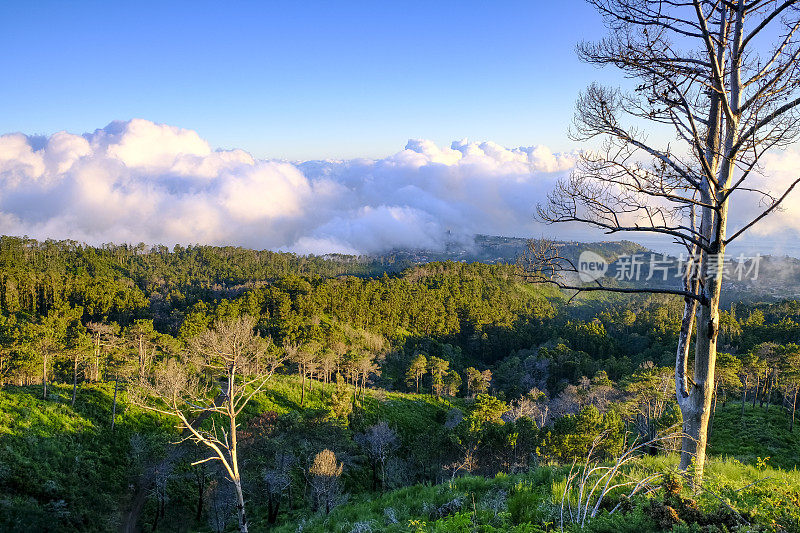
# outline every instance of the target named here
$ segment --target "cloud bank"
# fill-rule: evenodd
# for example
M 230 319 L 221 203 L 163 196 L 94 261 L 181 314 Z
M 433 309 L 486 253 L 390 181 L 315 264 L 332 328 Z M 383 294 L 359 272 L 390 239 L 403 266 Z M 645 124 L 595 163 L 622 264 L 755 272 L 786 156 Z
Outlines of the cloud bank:
M 534 207 L 574 165 L 576 154 L 556 154 L 543 145 L 509 149 L 492 142 L 474 143 L 459 141 L 446 148 L 426 140 L 410 140 L 404 149 L 383 159 L 292 162 L 257 159 L 243 150 L 215 150 L 194 131 L 134 118 L 82 135 L 60 132 L 46 138 L 17 133 L 0 136 L 0 234 L 26 235 L 36 238 L 72 239 L 94 244 L 109 242 L 234 245 L 309 253 L 375 253 L 397 248 L 439 249 L 449 240 L 467 240 L 476 233 L 524 236 L 554 235 L 564 239 L 595 240 L 603 236 L 580 228 L 538 226 L 533 220 Z M 784 211 L 768 218 L 755 228 L 755 237 L 761 242 L 794 242 L 800 230 L 800 198 L 789 197 Z M 775 192 L 795 177 L 800 167 L 800 150 L 790 150 L 767 157 L 764 185 Z M 753 216 L 757 206 L 738 205 L 732 215 L 731 228 Z
M 243 150 L 215 151 L 194 131 L 137 119 L 114 123 L 83 136 L 60 132 L 46 138 L 14 134 L 0 136 L 0 233 L 46 238 L 68 238 L 91 243 L 118 242 L 230 244 L 309 253 L 373 253 L 401 247 L 438 249 L 446 240 L 480 233 L 528 235 L 536 229 L 532 217 L 534 205 L 552 186 L 556 178 L 573 167 L 573 154 L 555 154 L 543 146 L 508 149 L 493 143 L 455 142 L 447 149 L 425 140 L 410 140 L 405 149 L 383 159 L 369 160 L 288 162 L 256 159 Z

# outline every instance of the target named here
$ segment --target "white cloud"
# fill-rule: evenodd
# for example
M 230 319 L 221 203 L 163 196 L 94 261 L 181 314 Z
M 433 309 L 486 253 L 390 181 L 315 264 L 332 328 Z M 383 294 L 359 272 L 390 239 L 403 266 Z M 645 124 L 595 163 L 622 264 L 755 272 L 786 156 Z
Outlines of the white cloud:
M 379 160 L 285 162 L 257 160 L 243 150 L 215 151 L 195 132 L 139 119 L 114 123 L 83 136 L 60 131 L 46 139 L 18 134 L 0 135 L 0 233 L 46 238 L 70 238 L 92 243 L 119 242 L 235 244 L 310 253 L 341 252 L 375 252 L 400 247 L 440 247 L 448 234 L 458 237 L 481 233 L 528 235 L 538 231 L 532 220 L 533 206 L 573 164 L 572 154 L 554 154 L 544 146 L 508 149 L 493 143 L 454 142 L 450 147 L 440 147 L 428 140 L 410 140 L 404 150 Z
M 792 182 L 800 178 L 800 148 L 791 148 L 786 150 L 774 151 L 766 154 L 761 161 L 765 170 L 757 175 L 751 187 L 767 192 L 774 196 L 778 196 L 790 186 Z M 782 204 L 782 208 L 753 226 L 754 235 L 769 235 L 790 230 L 800 232 L 800 187 L 791 193 Z M 753 202 L 745 212 L 741 213 L 743 219 L 745 214 L 750 219 L 761 211 L 759 203 Z M 757 195 L 752 193 L 748 195 L 756 199 Z
M 553 154 L 545 145 L 510 149 L 491 142 L 473 143 L 463 140 L 443 148 L 428 140 L 410 140 L 404 149 L 383 159 L 292 162 L 257 160 L 243 150 L 215 151 L 196 132 L 138 119 L 114 123 L 83 136 L 60 132 L 45 139 L 16 133 L 0 136 L 0 233 L 46 238 L 70 238 L 96 244 L 105 242 L 190 243 L 230 244 L 313 253 L 365 253 L 402 247 L 437 248 L 448 238 L 468 237 L 476 233 L 528 236 L 557 235 L 563 238 L 599 238 L 584 228 L 544 227 L 533 223 L 534 207 L 573 166 L 575 154 Z M 767 218 L 752 231 L 759 242 L 794 242 L 800 228 L 800 195 L 788 198 L 785 210 Z M 800 173 L 800 148 L 767 155 L 761 185 L 777 193 Z M 744 202 L 732 210 L 731 229 L 756 214 L 757 204 Z

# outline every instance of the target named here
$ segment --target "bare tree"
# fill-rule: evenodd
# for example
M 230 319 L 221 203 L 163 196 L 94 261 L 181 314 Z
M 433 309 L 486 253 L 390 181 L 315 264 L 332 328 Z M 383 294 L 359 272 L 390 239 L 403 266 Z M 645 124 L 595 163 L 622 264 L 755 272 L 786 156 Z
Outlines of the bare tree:
M 291 470 L 296 461 L 296 457 L 292 452 L 285 449 L 282 449 L 275 454 L 275 467 L 271 469 L 264 469 L 262 472 L 262 478 L 267 499 L 268 509 L 268 524 L 276 524 L 279 509 L 285 491 L 291 487 Z
M 509 409 L 502 416 L 502 420 L 506 422 L 514 422 L 521 418 L 527 418 L 536 422 L 538 422 L 537 417 L 538 413 L 538 407 L 535 401 L 526 396 L 523 396 L 511 401 L 509 405 Z
M 329 514 L 331 509 L 336 503 L 339 492 L 339 479 L 343 470 L 343 464 L 337 460 L 335 453 L 331 450 L 325 449 L 316 455 L 312 465 L 309 469 L 309 473 L 312 477 L 311 484 L 314 491 L 316 507 L 324 506 L 326 514 Z
M 398 446 L 398 438 L 397 434 L 384 420 L 372 426 L 368 427 L 364 433 L 356 435 L 355 439 L 357 443 L 363 447 L 366 452 L 372 468 L 372 487 L 374 491 L 377 487 L 378 475 L 379 470 L 380 472 L 381 491 L 385 490 L 386 486 L 386 463 L 390 455 Z
M 514 422 L 522 418 L 526 418 L 534 422 L 537 428 L 541 429 L 545 426 L 550 418 L 550 408 L 546 394 L 535 388 L 525 395 L 513 400 L 509 404 L 509 409 L 502 415 L 502 419 L 506 422 Z
M 478 458 L 477 453 L 478 445 L 474 442 L 458 444 L 459 452 L 458 458 L 453 462 L 443 466 L 443 470 L 451 472 L 451 481 L 454 480 L 461 471 L 469 473 L 475 471 L 478 467 Z
M 643 449 L 648 449 L 659 445 L 660 441 L 675 437 L 671 436 L 660 437 L 644 442 L 634 442 L 610 463 L 601 463 L 597 461 L 594 452 L 601 444 L 606 435 L 601 433 L 593 442 L 584 461 L 580 464 L 574 462 L 566 478 L 560 506 L 560 528 L 563 532 L 565 521 L 577 524 L 582 530 L 587 520 L 595 517 L 603 504 L 604 499 L 616 490 L 624 491 L 624 497 L 608 513 L 613 514 L 621 507 L 622 503 L 639 493 L 648 494 L 659 488 L 654 482 L 663 474 L 657 473 L 634 477 L 624 471 L 625 465 L 636 459 Z
M 210 453 L 208 457 L 192 464 L 218 460 L 235 489 L 240 533 L 248 531 L 239 463 L 238 432 L 237 418 L 251 399 L 265 387 L 268 380 L 280 364 L 280 360 L 270 348 L 268 340 L 254 334 L 255 320 L 249 316 L 215 322 L 211 329 L 190 341 L 189 350 L 197 365 L 207 372 L 204 376 L 190 368 L 188 363 L 171 358 L 158 365 L 151 379 L 143 383 L 147 397 L 136 401 L 144 407 L 177 418 L 181 428 L 188 431 L 188 438 L 205 447 Z M 209 415 L 210 424 L 200 425 L 192 424 L 189 415 Z
M 324 386 L 321 389 L 321 399 L 324 399 L 324 392 L 325 388 L 330 382 L 334 371 L 338 366 L 341 355 L 336 351 L 327 347 L 319 354 L 318 358 Z
M 545 222 L 575 222 L 587 224 L 611 234 L 633 232 L 664 236 L 686 247 L 691 259 L 680 287 L 611 288 L 599 282 L 587 285 L 558 282 L 563 286 L 581 290 L 608 290 L 675 294 L 686 300 L 676 356 L 676 395 L 684 418 L 681 468 L 693 467 L 698 482 L 702 475 L 714 379 L 719 321 L 719 305 L 727 246 L 779 206 L 800 180 L 796 180 L 775 193 L 765 189 L 761 157 L 769 150 L 786 146 L 797 138 L 800 128 L 798 71 L 800 15 L 797 0 L 587 0 L 601 13 L 610 34 L 600 42 L 579 44 L 578 55 L 588 63 L 619 68 L 627 78 L 639 81 L 634 91 L 626 92 L 593 84 L 578 98 L 573 137 L 577 141 L 603 140 L 598 149 L 582 153 L 575 171 L 549 194 L 546 204 L 537 208 L 538 217 Z M 556 248 L 546 245 L 533 250 L 540 278 L 555 279 Z M 728 229 L 730 206 L 759 206 L 757 213 L 733 229 Z M 648 123 L 655 132 L 671 132 L 675 139 L 662 145 L 652 139 L 637 124 Z M 690 337 L 697 319 L 693 377 L 688 377 Z
M 233 514 L 233 503 L 235 496 L 233 495 L 232 484 L 226 479 L 212 481 L 212 487 L 209 493 L 209 497 L 207 515 L 209 525 L 215 533 L 223 533 Z

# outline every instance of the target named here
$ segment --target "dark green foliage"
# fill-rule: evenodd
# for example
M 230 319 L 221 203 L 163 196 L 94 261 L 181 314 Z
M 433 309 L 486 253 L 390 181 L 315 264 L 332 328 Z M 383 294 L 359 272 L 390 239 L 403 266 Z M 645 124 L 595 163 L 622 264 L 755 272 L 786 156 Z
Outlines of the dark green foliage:
M 542 452 L 544 456 L 554 460 L 565 462 L 584 459 L 595 443 L 594 456 L 607 460 L 617 456 L 622 452 L 624 437 L 624 423 L 618 414 L 613 411 L 608 411 L 602 414 L 593 405 L 582 408 L 576 415 L 567 415 L 556 420 L 552 428 L 546 430 L 542 440 Z

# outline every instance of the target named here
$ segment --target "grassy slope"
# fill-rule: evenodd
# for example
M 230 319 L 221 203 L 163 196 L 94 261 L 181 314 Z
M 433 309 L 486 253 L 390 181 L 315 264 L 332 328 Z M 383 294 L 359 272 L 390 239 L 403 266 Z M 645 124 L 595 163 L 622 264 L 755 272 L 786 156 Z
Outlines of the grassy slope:
M 112 528 L 120 502 L 124 500 L 132 468 L 129 450 L 132 436 L 136 433 L 152 437 L 169 432 L 169 426 L 150 415 L 131 410 L 124 416 L 117 416 L 117 428 L 112 432 L 110 427 L 113 386 L 104 385 L 83 388 L 78 394 L 75 408 L 70 407 L 71 387 L 54 385 L 49 389 L 49 401 L 42 401 L 40 387 L 10 387 L 0 390 L 0 530 L 51 530 L 59 523 L 68 528 L 88 530 L 102 530 Z
M 120 503 L 125 501 L 136 467 L 130 455 L 131 437 L 139 433 L 156 443 L 164 441 L 174 431 L 169 422 L 131 408 L 119 407 L 116 430 L 112 433 L 109 426 L 113 390 L 112 386 L 85 386 L 79 393 L 75 409 L 69 406 L 71 387 L 53 385 L 49 401 L 42 401 L 39 387 L 8 387 L 0 391 L 0 530 L 56 530 L 55 524 L 78 530 L 112 530 L 117 522 Z M 427 523 L 425 531 L 469 531 L 473 523 L 480 523 L 483 531 L 536 531 L 531 523 L 553 522 L 553 487 L 563 475 L 563 468 L 544 468 L 528 475 L 500 476 L 496 479 L 462 478 L 448 485 L 407 487 L 374 499 L 366 495 L 353 497 L 349 503 L 336 509 L 328 520 L 320 516 L 305 524 L 304 531 L 348 531 L 361 522 L 379 531 L 409 531 L 409 519 Z M 800 459 L 800 433 L 789 434 L 786 413 L 773 405 L 769 413 L 748 408 L 742 421 L 737 403 L 732 402 L 717 411 L 710 445 L 712 453 L 754 463 L 757 457 L 770 457 L 768 464 L 793 469 Z M 765 521 L 785 501 L 797 498 L 800 473 L 768 469 L 764 472 L 731 459 L 711 462 L 708 478 L 716 493 L 741 506 L 766 507 L 758 512 Z M 421 395 L 368 391 L 365 403 L 366 420 L 387 420 L 401 432 L 420 432 L 431 423 L 440 423 L 444 412 L 453 404 Z M 296 377 L 276 376 L 268 391 L 258 397 L 249 414 L 273 410 L 281 414 L 300 410 L 300 391 Z M 462 511 L 439 519 L 433 510 L 462 496 Z M 305 409 L 324 409 L 318 383 L 306 398 Z M 664 471 L 673 466 L 670 458 L 649 459 L 648 468 Z M 771 478 L 740 492 L 731 492 L 765 477 Z M 280 531 L 294 531 L 300 523 L 286 524 Z
M 789 432 L 789 413 L 777 405 L 770 406 L 769 411 L 746 404 L 744 416 L 741 415 L 741 403 L 729 401 L 725 407 L 718 406 L 713 422 L 709 443 L 709 453 L 716 456 L 725 456 L 735 458 L 743 462 L 754 464 L 759 458 L 766 459 L 769 465 L 785 469 L 796 469 L 800 462 L 800 428 L 796 424 L 793 432 Z
M 141 468 L 132 452 L 132 439 L 141 441 L 149 459 L 163 455 L 165 443 L 173 440 L 176 434 L 173 421 L 124 404 L 125 394 L 120 392 L 115 431 L 110 430 L 113 385 L 84 385 L 79 389 L 75 409 L 70 406 L 71 386 L 52 384 L 47 402 L 41 399 L 41 387 L 7 387 L 0 390 L 0 531 L 60 530 L 113 531 L 120 519 L 120 510 L 130 496 L 130 488 Z M 453 403 L 428 396 L 367 390 L 364 401 L 364 423 L 385 420 L 402 433 L 413 434 L 441 420 Z M 244 421 L 257 413 L 272 411 L 282 414 L 301 411 L 300 381 L 294 376 L 275 376 L 267 390 L 256 397 L 244 415 Z M 315 382 L 313 391 L 305 396 L 304 411 L 325 410 L 325 404 L 320 396 L 321 384 Z M 328 398 L 335 386 L 329 385 L 324 392 Z
M 284 533 L 299 531 L 316 533 L 364 531 L 399 532 L 538 532 L 559 530 L 561 497 L 568 467 L 544 466 L 526 474 L 498 476 L 494 478 L 464 477 L 436 486 L 417 485 L 396 490 L 375 498 L 364 496 L 337 507 L 328 516 L 320 515 L 283 524 L 273 531 Z M 739 531 L 800 531 L 800 473 L 745 465 L 733 460 L 711 460 L 707 469 L 705 491 L 694 495 L 685 486 L 681 494 L 689 511 L 680 511 L 684 525 L 675 521 L 676 531 L 729 531 L 713 527 L 727 522 L 729 527 L 739 521 L 720 501 L 736 510 L 753 528 L 744 527 Z M 662 507 L 652 506 L 644 500 L 635 501 L 623 512 L 612 515 L 601 512 L 596 520 L 588 524 L 586 531 L 645 533 L 672 529 L 659 523 L 659 509 L 663 509 L 664 493 L 661 489 L 654 498 Z M 624 472 L 640 479 L 650 473 L 675 471 L 678 457 L 646 457 Z M 697 530 L 687 525 L 687 521 L 701 524 Z M 611 497 L 611 506 L 620 499 Z

